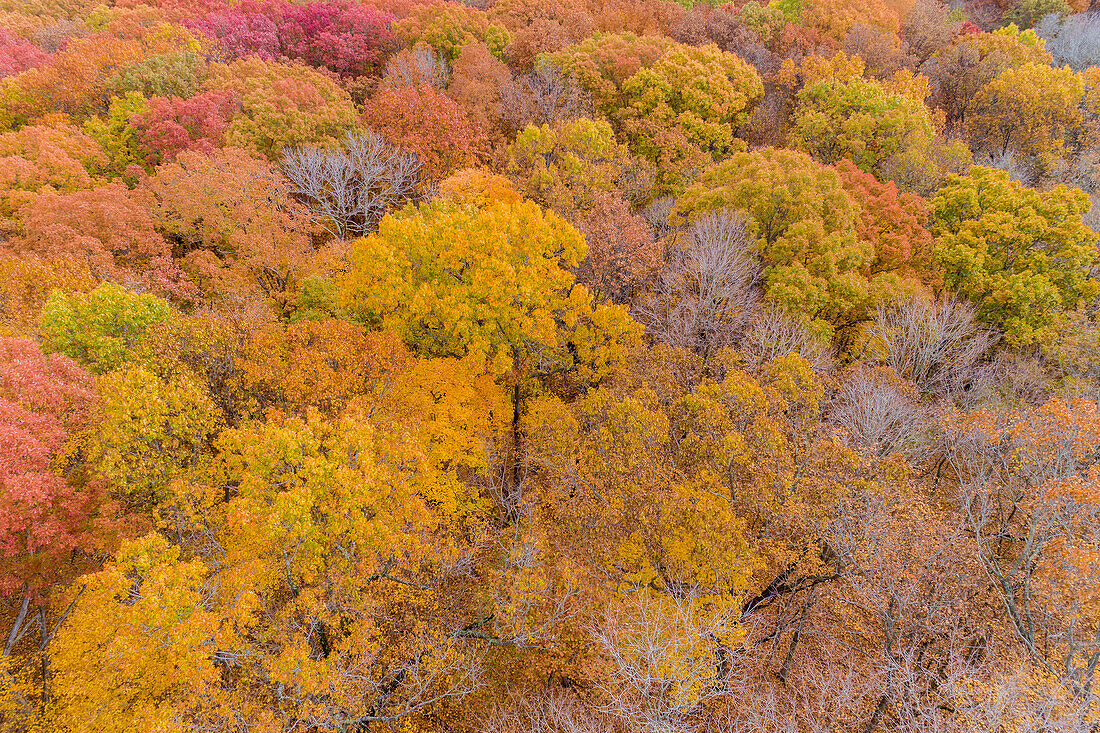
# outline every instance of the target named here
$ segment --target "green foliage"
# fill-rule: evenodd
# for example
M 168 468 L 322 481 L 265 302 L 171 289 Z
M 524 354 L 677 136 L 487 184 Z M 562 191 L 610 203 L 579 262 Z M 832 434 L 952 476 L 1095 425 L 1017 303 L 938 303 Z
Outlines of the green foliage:
M 251 57 L 228 64 L 214 66 L 205 88 L 233 91 L 240 95 L 242 110 L 225 129 L 225 140 L 228 146 L 253 150 L 273 160 L 278 158 L 283 148 L 313 143 L 333 144 L 357 123 L 357 114 L 350 97 L 336 82 L 313 69 L 301 64 L 283 64 Z
M 128 166 L 139 164 L 143 157 L 142 149 L 135 130 L 129 126 L 129 121 L 132 116 L 145 112 L 147 107 L 146 98 L 139 91 L 130 91 L 123 97 L 112 98 L 106 117 L 91 118 L 84 125 L 85 133 L 98 143 L 108 156 L 109 163 L 106 171 L 118 175 L 122 174 Z
M 67 295 L 60 291 L 53 291 L 49 296 L 42 314 L 42 329 L 47 350 L 63 353 L 85 365 L 94 372 L 102 374 L 120 366 L 142 342 L 151 326 L 169 321 L 173 316 L 173 308 L 164 300 L 151 295 L 131 293 L 119 285 L 108 282 L 89 292 Z
M 108 82 L 108 86 L 115 94 L 124 95 L 134 92 L 139 92 L 147 98 L 159 97 L 175 97 L 183 99 L 191 98 L 200 92 L 207 62 L 202 54 L 194 50 L 185 50 L 174 53 L 152 56 L 139 62 L 123 66 Z
M 929 146 L 935 134 L 930 111 L 922 102 L 900 91 L 890 91 L 878 82 L 861 77 L 846 81 L 830 79 L 818 81 L 804 88 L 799 95 L 800 107 L 794 120 L 790 138 L 792 146 L 809 153 L 823 163 L 832 164 L 843 158 L 851 160 L 864 172 L 879 173 L 884 162 L 893 156 L 911 149 L 924 149 Z
M 966 176 L 952 176 L 933 200 L 933 232 L 936 236 L 935 257 L 945 268 L 947 286 L 978 303 L 980 318 L 1003 329 L 1007 343 L 1022 345 L 1044 340 L 1061 310 L 1074 307 L 1080 298 L 1094 297 L 1100 290 L 1096 281 L 1089 278 L 1089 269 L 1098 261 L 1097 235 L 1084 224 L 1082 217 L 1091 208 L 1088 198 L 1082 191 L 1059 185 L 1043 194 L 1010 179 L 1007 173 L 975 165 Z
M 1031 29 L 1049 14 L 1057 14 L 1063 17 L 1072 13 L 1072 9 L 1066 0 L 1022 0 L 1006 13 L 1002 20 L 1007 24 L 1011 24 L 1024 29 Z
M 737 155 L 705 172 L 681 197 L 676 210 L 691 221 L 707 212 L 730 209 L 744 211 L 765 265 L 765 297 L 797 315 L 826 328 L 849 325 L 866 318 L 868 310 L 890 293 L 863 273 L 874 262 L 875 248 L 871 242 L 857 238 L 856 231 L 860 209 L 848 194 L 835 170 L 818 163 L 805 154 L 794 151 L 769 148 Z

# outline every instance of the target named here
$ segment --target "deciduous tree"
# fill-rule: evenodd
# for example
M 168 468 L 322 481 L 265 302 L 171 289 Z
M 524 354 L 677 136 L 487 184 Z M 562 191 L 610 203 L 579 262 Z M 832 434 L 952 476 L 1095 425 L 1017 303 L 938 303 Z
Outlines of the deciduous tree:
M 946 284 L 978 305 L 980 319 L 1002 328 L 1009 344 L 1027 344 L 1041 341 L 1060 310 L 1073 307 L 1080 298 L 1096 294 L 1096 283 L 1089 278 L 1089 270 L 1097 260 L 1097 235 L 1085 226 L 1081 216 L 1090 209 L 1088 198 L 1080 190 L 1059 186 L 1043 194 L 1019 184 L 1000 171 L 976 166 L 965 176 L 953 176 L 932 202 L 934 217 L 932 230 L 936 236 L 935 257 L 946 269 Z

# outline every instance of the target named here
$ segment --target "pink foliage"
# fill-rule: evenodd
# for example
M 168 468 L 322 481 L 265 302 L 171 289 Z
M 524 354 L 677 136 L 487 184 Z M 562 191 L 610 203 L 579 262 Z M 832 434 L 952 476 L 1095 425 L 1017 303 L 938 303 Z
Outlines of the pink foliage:
M 241 108 L 240 95 L 231 90 L 212 90 L 188 99 L 154 97 L 148 101 L 146 112 L 131 118 L 130 124 L 136 131 L 141 145 L 146 151 L 146 161 L 153 166 L 170 161 L 183 150 L 195 150 L 211 155 L 217 147 L 221 147 L 225 128 Z
M 11 76 L 44 63 L 51 59 L 50 55 L 35 45 L 4 28 L 0 28 L 0 78 Z
M 392 27 L 393 15 L 370 6 L 347 0 L 334 0 L 330 2 L 316 2 L 301 6 L 288 3 L 282 5 L 279 33 L 283 51 L 288 57 L 300 59 L 313 66 L 324 67 L 344 76 L 357 76 L 375 73 L 386 55 L 399 45 Z
M 278 29 L 275 20 L 267 14 L 243 5 L 241 7 L 213 12 L 198 20 L 190 20 L 183 22 L 186 26 L 201 33 L 214 41 L 227 61 L 243 58 L 254 55 L 266 60 L 271 60 L 281 57 Z
M 34 342 L 20 339 L 0 338 L 0 564 L 7 568 L 0 576 L 0 595 L 8 595 L 27 585 L 30 590 L 50 581 L 53 570 L 70 553 L 87 542 L 98 499 L 94 492 L 73 487 L 50 465 L 72 430 L 82 427 L 94 393 L 92 377 L 69 358 L 59 355 L 45 356 Z
M 333 0 L 302 5 L 288 2 L 259 3 L 254 0 L 248 0 L 235 8 L 220 10 L 197 20 L 185 21 L 186 25 L 204 34 L 216 42 L 226 60 L 257 56 L 265 60 L 296 59 L 317 67 L 324 67 L 344 76 L 357 76 L 376 73 L 387 55 L 400 45 L 392 27 L 394 15 L 370 5 L 363 5 L 353 0 Z

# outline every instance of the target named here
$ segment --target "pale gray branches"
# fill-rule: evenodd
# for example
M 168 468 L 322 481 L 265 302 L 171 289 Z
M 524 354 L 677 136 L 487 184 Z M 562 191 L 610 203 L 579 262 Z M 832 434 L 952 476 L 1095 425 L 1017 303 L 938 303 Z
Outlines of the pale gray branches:
M 369 133 L 349 133 L 340 148 L 329 148 L 313 145 L 287 149 L 282 156 L 282 169 L 291 183 L 291 193 L 308 208 L 314 220 L 333 235 L 343 240 L 371 233 L 385 214 L 417 198 L 422 182 L 423 165 L 416 155 L 391 146 L 379 134 Z
M 658 341 L 694 351 L 706 359 L 718 349 L 731 345 L 750 314 L 759 296 L 757 285 L 761 272 L 761 263 L 753 251 L 744 220 L 731 210 L 706 215 L 677 238 L 652 298 L 638 312 Z

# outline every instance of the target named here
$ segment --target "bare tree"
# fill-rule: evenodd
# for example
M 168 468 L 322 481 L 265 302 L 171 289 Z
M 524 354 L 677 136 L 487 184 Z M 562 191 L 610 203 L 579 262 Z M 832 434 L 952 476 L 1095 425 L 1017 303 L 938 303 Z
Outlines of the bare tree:
M 1035 27 L 1036 34 L 1045 40 L 1046 50 L 1052 54 L 1055 64 L 1068 65 L 1076 71 L 1081 71 L 1093 66 L 1100 64 L 1100 12 L 1090 12 L 1064 16 L 1059 13 L 1052 13 L 1043 18 Z
M 895 381 L 869 370 L 860 370 L 845 382 L 832 409 L 831 420 L 846 429 L 852 447 L 869 457 L 880 458 L 898 452 L 912 463 L 920 461 L 925 455 L 928 444 L 925 433 L 926 418 L 917 402 Z
M 446 61 L 430 48 L 419 45 L 413 49 L 405 49 L 391 56 L 386 65 L 382 80 L 382 84 L 394 87 L 411 87 L 430 86 L 440 89 L 445 89 L 451 79 L 451 71 Z
M 832 368 L 834 356 L 828 343 L 811 333 L 804 322 L 791 316 L 780 306 L 773 304 L 765 304 L 754 313 L 750 324 L 739 345 L 742 354 L 751 365 L 758 367 L 777 358 L 796 353 L 808 361 L 816 371 L 826 371 Z
M 996 341 L 995 334 L 976 323 L 974 307 L 946 294 L 938 300 L 914 299 L 878 311 L 875 316 L 875 333 L 883 350 L 879 360 L 891 367 L 898 375 L 915 383 L 924 391 L 951 396 L 965 386 L 973 374 L 978 361 Z
M 737 333 L 744 325 L 759 295 L 757 286 L 761 271 L 759 259 L 752 250 L 744 220 L 735 212 L 723 211 L 705 216 L 677 238 L 653 296 L 639 310 L 639 315 L 658 341 L 697 352 L 706 360 L 719 349 L 733 344 Z
M 588 106 L 587 99 L 573 79 L 565 77 L 558 68 L 549 62 L 540 59 L 531 73 L 515 77 L 511 82 L 503 85 L 499 91 L 501 113 L 505 124 L 513 135 L 531 124 L 541 125 L 563 120 L 573 119 L 583 114 Z
M 285 149 L 282 158 L 282 169 L 292 185 L 291 193 L 308 207 L 315 221 L 336 237 L 346 239 L 371 233 L 385 214 L 409 201 L 416 199 L 422 184 L 422 163 L 415 154 L 405 152 L 388 144 L 376 133 L 348 133 L 341 148 L 328 148 L 314 145 Z

